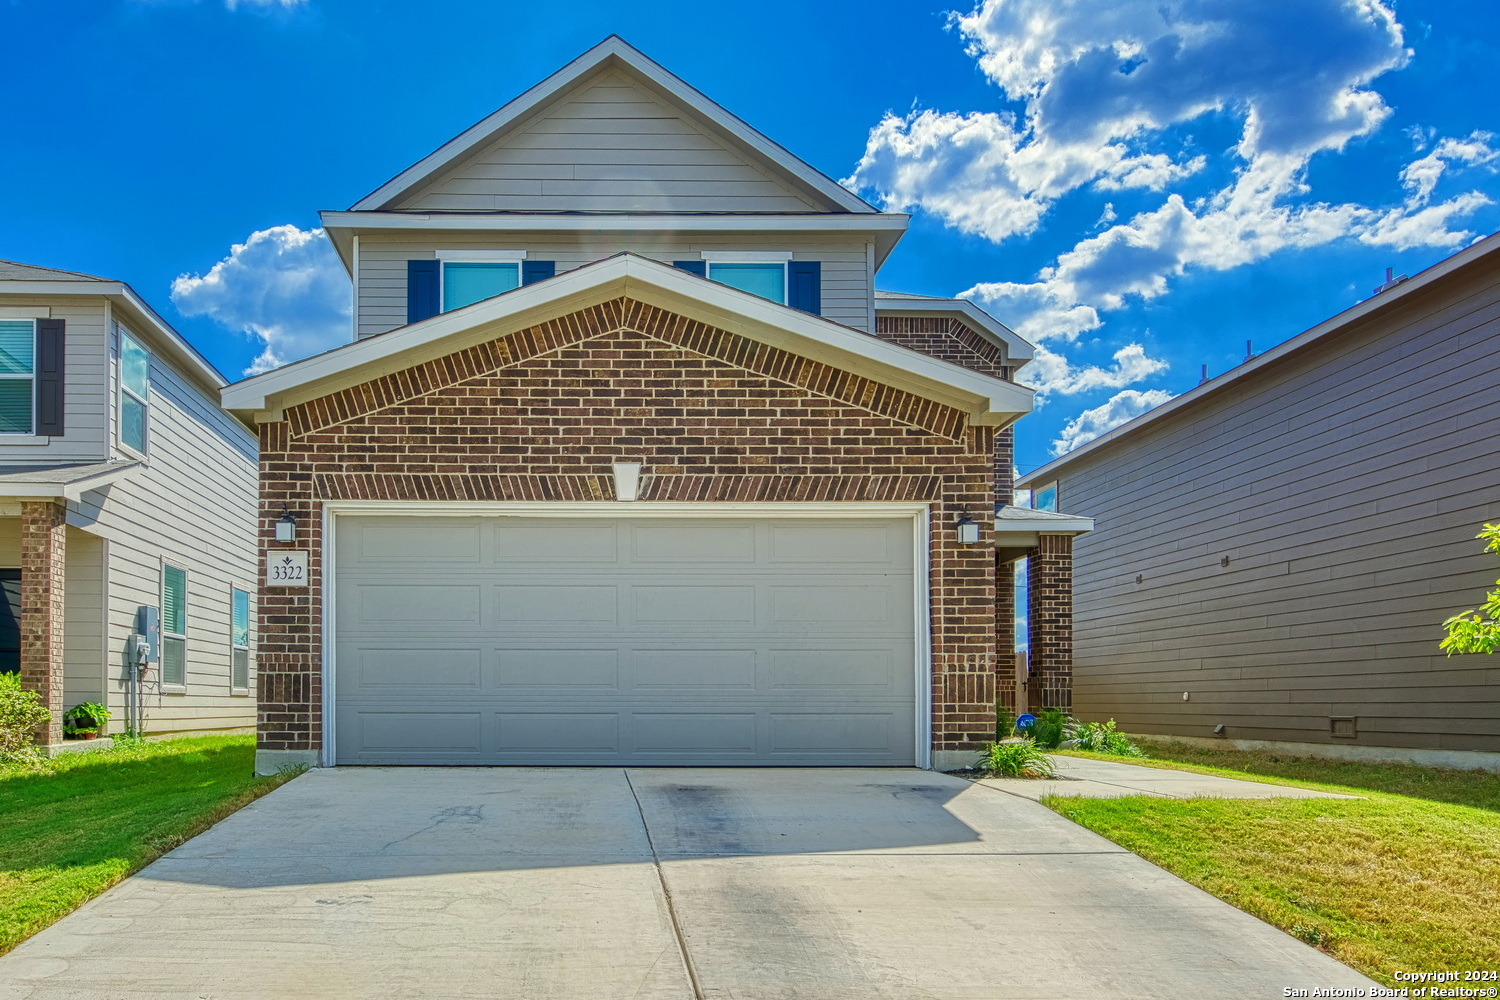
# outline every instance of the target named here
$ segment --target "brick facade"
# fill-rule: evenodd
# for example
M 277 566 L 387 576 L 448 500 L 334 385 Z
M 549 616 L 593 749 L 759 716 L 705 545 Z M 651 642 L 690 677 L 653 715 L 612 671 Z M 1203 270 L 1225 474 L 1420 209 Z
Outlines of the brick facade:
M 64 688 L 64 616 L 66 537 L 66 506 L 51 500 L 21 502 L 21 576 L 20 671 L 23 687 L 38 693 L 53 718 L 37 732 L 37 742 L 44 746 L 61 743 Z
M 1032 700 L 1042 707 L 1072 710 L 1073 607 L 1072 592 L 1072 537 L 1058 535 L 1041 535 L 1037 547 L 1028 552 L 1028 586 Z
M 261 426 L 261 546 L 274 552 L 274 524 L 286 507 L 298 516 L 298 547 L 310 550 L 310 585 L 305 589 L 264 588 L 259 619 L 260 749 L 313 751 L 321 745 L 322 503 L 336 499 L 613 501 L 612 463 L 624 457 L 645 464 L 641 499 L 684 501 L 924 501 L 932 506 L 930 578 L 934 749 L 965 750 L 992 733 L 995 692 L 995 562 L 990 548 L 997 434 L 952 408 L 629 299 L 618 299 L 287 409 L 284 421 Z M 982 544 L 960 547 L 951 525 L 965 509 L 981 525 Z

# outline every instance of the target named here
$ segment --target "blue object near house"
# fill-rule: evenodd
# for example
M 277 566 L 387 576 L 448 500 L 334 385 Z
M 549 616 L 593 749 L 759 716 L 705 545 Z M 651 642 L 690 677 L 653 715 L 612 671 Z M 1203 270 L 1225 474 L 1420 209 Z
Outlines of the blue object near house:
M 1023 730 L 1028 731 L 1033 727 L 1037 720 L 1035 716 L 1029 713 L 1025 713 L 1017 717 L 1014 726 L 1015 730 L 1019 732 Z

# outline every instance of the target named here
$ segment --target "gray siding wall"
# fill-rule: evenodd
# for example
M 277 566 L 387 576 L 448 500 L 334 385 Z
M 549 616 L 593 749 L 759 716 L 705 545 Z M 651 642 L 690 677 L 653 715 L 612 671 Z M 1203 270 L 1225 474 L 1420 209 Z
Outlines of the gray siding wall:
M 0 435 L 0 465 L 53 464 L 69 462 L 99 462 L 111 457 L 108 423 L 109 361 L 106 302 L 101 296 L 48 297 L 0 295 L 0 306 L 49 307 L 51 318 L 65 320 L 66 327 L 64 419 L 65 435 L 58 437 Z
M 827 237 L 773 233 L 715 234 L 663 237 L 648 233 L 595 235 L 570 238 L 564 234 L 470 234 L 416 233 L 395 237 L 367 235 L 359 238 L 357 335 L 370 337 L 407 324 L 407 260 L 433 258 L 438 249 L 500 249 L 525 250 L 530 258 L 556 261 L 558 274 L 627 250 L 659 261 L 697 260 L 703 250 L 788 251 L 796 259 L 821 261 L 823 317 L 868 332 L 872 330 L 872 276 L 865 242 L 831 242 Z
M 1082 719 L 1116 718 L 1124 731 L 1206 736 L 1221 722 L 1231 738 L 1500 751 L 1500 656 L 1444 657 L 1438 649 L 1443 619 L 1481 602 L 1500 570 L 1474 537 L 1483 522 L 1500 520 L 1500 280 L 1492 263 L 1487 273 L 1456 277 L 1375 321 L 1266 369 L 1208 402 L 1165 419 L 1061 471 L 1061 510 L 1098 519 L 1096 531 L 1077 540 L 1075 555 L 1075 709 Z M 1358 739 L 1331 738 L 1329 716 L 1356 716 Z
M 230 686 L 230 603 L 232 586 L 250 591 L 253 624 L 257 574 L 256 517 L 257 443 L 214 400 L 152 353 L 147 467 L 69 506 L 69 522 L 107 540 L 108 590 L 100 665 L 115 721 L 123 723 L 126 639 L 135 630 L 138 607 L 159 604 L 164 561 L 188 571 L 186 686 L 181 692 L 163 689 L 154 670 L 146 704 L 146 730 L 155 733 L 254 726 L 255 718 L 254 626 L 249 694 L 234 694 Z M 111 337 L 111 379 L 115 377 L 118 339 Z
M 392 207 L 405 210 L 478 211 L 805 212 L 825 210 L 713 136 L 707 127 L 634 82 L 611 72 L 581 85 L 497 143 L 484 148 Z

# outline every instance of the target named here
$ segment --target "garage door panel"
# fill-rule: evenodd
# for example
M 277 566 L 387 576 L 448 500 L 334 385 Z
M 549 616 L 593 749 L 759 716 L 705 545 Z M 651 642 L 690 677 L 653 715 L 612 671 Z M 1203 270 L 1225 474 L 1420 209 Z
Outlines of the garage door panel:
M 442 519 L 424 523 L 416 528 L 391 523 L 353 524 L 353 546 L 362 564 L 398 567 L 412 563 L 427 566 L 437 563 L 475 563 L 481 561 L 482 523 L 477 519 Z
M 497 671 L 497 687 L 502 689 L 539 688 L 595 689 L 614 692 L 620 687 L 620 650 L 613 648 L 593 649 L 543 648 L 539 649 L 504 649 L 496 651 Z
M 897 765 L 914 763 L 917 718 L 911 521 L 725 519 L 702 522 L 518 518 L 341 517 L 336 522 L 335 753 L 340 764 L 755 764 Z M 446 520 L 465 543 L 464 559 L 416 560 L 413 540 L 441 536 L 430 525 Z

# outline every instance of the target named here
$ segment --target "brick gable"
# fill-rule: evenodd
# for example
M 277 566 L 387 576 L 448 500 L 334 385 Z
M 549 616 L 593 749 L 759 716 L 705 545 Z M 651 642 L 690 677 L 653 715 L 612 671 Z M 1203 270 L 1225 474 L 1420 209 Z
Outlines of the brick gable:
M 642 304 L 621 300 L 529 328 L 523 337 L 492 341 L 288 409 L 285 422 L 262 425 L 261 532 L 267 548 L 284 506 L 306 526 L 311 585 L 307 590 L 266 589 L 260 602 L 261 749 L 314 749 L 321 744 L 321 508 L 324 501 L 369 499 L 425 501 L 518 500 L 607 502 L 614 514 L 611 463 L 626 458 L 644 463 L 643 500 L 745 502 L 909 500 L 932 504 L 930 571 L 935 749 L 963 749 L 992 730 L 994 695 L 994 559 L 990 548 L 994 429 L 971 426 L 960 411 Z M 965 508 L 982 527 L 986 544 L 958 547 L 951 524 Z

